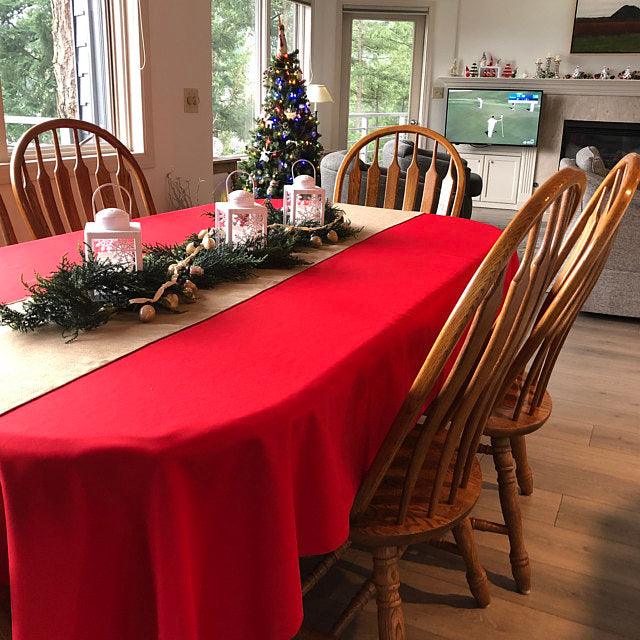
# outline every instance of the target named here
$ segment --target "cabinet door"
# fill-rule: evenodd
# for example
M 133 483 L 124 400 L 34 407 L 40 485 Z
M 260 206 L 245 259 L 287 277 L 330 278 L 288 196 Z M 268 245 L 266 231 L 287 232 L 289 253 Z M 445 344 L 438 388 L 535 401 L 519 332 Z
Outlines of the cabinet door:
M 460 153 L 461 156 L 467 163 L 471 172 L 478 175 L 482 177 L 484 172 L 484 167 L 486 159 L 484 155 L 480 154 L 464 153 Z M 479 201 L 482 199 L 482 195 L 474 197 L 474 200 Z
M 521 162 L 521 158 L 517 156 L 487 155 L 485 161 L 483 180 L 484 180 L 482 201 L 509 204 L 516 204 L 517 200 L 518 186 Z

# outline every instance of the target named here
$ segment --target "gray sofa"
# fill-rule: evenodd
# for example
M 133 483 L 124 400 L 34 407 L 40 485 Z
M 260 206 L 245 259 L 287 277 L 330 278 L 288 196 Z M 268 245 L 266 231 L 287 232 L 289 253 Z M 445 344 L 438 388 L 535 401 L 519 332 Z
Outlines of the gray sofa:
M 321 163 L 321 185 L 326 189 L 328 197 L 332 198 L 336 180 L 337 172 L 347 151 L 336 151 L 325 156 Z M 462 217 L 470 218 L 472 210 L 472 198 L 482 193 L 482 178 L 470 172 L 464 160 L 467 177 L 467 184 L 461 212 Z M 413 151 L 413 142 L 401 141 L 398 150 L 398 160 L 402 172 L 395 207 L 401 209 L 406 171 L 411 163 Z M 380 161 L 381 175 L 377 206 L 382 206 L 383 202 L 387 167 L 391 164 L 393 157 L 394 140 L 389 140 L 383 147 Z M 416 202 L 420 202 L 424 180 L 424 176 L 430 165 L 433 152 L 419 148 L 417 157 L 420 175 L 418 191 Z M 439 152 L 436 156 L 436 170 L 441 177 L 445 176 L 448 170 L 449 162 L 448 156 Z M 360 160 L 361 168 L 363 172 L 360 203 L 364 205 L 366 174 L 369 166 Z M 343 188 L 342 199 L 346 200 L 347 180 Z
M 640 194 L 637 192 L 621 224 L 606 265 L 591 295 L 583 307 L 582 311 L 612 315 L 640 318 Z M 585 205 L 608 173 L 596 147 L 586 147 L 578 152 L 575 159 L 564 158 L 561 162 L 561 168 L 567 166 L 577 166 L 586 172 L 588 183 L 585 199 Z

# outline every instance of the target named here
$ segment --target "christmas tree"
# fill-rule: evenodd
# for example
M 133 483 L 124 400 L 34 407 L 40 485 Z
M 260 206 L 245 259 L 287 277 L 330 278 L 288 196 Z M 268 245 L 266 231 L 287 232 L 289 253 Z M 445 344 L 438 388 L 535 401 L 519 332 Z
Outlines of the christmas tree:
M 306 84 L 301 70 L 297 51 L 288 52 L 283 23 L 279 19 L 279 49 L 265 75 L 266 98 L 263 107 L 263 115 L 255 121 L 257 125 L 252 133 L 253 139 L 247 149 L 247 159 L 239 166 L 255 178 L 258 197 L 281 197 L 284 185 L 292 182 L 291 167 L 296 160 L 305 159 L 312 163 L 318 173 L 320 159 L 323 148 L 319 140 L 316 117 L 312 111 L 306 93 Z M 299 167 L 302 173 L 308 165 L 301 163 Z

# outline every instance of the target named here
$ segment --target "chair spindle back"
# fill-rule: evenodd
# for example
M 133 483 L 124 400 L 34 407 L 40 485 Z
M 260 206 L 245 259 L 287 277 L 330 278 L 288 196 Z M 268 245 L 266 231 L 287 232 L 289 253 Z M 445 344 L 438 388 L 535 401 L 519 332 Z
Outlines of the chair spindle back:
M 611 171 L 601 184 L 585 207 L 565 240 L 562 267 L 550 288 L 538 315 L 520 352 L 514 355 L 495 402 L 500 403 L 512 387 L 515 380 L 521 379 L 512 419 L 517 419 L 523 410 L 532 414 L 542 403 L 554 366 L 570 330 L 580 310 L 593 289 L 606 263 L 620 224 L 640 183 L 640 155 L 633 153 L 623 158 Z
M 355 519 L 366 510 L 394 460 L 411 436 L 411 455 L 404 468 L 403 477 L 393 481 L 402 484 L 397 497 L 397 523 L 404 524 L 414 497 L 417 482 L 423 465 L 435 453 L 438 461 L 431 493 L 425 506 L 429 517 L 435 516 L 442 502 L 453 504 L 458 488 L 466 484 L 465 469 L 470 467 L 477 450 L 479 435 L 485 425 L 475 418 L 484 414 L 495 384 L 493 373 L 522 340 L 526 332 L 523 328 L 538 312 L 539 300 L 560 254 L 561 240 L 584 194 L 586 179 L 582 172 L 572 168 L 562 170 L 541 186 L 522 208 L 498 240 L 478 269 L 446 322 L 412 386 L 358 493 L 352 512 Z M 524 254 L 516 274 L 505 290 L 504 277 L 510 259 L 526 238 Z M 427 409 L 424 424 L 417 424 L 427 399 L 436 392 Z M 458 346 L 459 351 L 444 382 L 439 386 L 446 366 L 453 358 Z M 543 217 L 547 212 L 549 221 L 543 230 Z M 444 432 L 444 444 L 435 436 Z
M 2 237 L 2 242 L 3 246 L 11 245 L 17 243 L 17 239 L 6 206 L 2 197 L 0 195 L 0 234 Z
M 11 161 L 11 181 L 17 203 L 37 239 L 82 229 L 86 221 L 93 219 L 91 200 L 93 193 L 98 186 L 116 182 L 132 195 L 132 215 L 138 218 L 140 214 L 153 215 L 156 211 L 148 185 L 140 167 L 129 149 L 109 132 L 94 124 L 74 119 L 53 119 L 32 127 L 24 134 L 15 147 Z M 101 192 L 103 207 L 122 206 L 121 196 L 108 187 Z M 63 131 L 69 132 L 64 146 L 62 136 Z M 33 149 L 33 157 L 28 157 L 29 149 Z
M 405 184 L 402 200 L 402 209 L 407 211 L 416 210 L 444 215 L 459 216 L 463 202 L 466 186 L 466 174 L 464 164 L 454 145 L 441 135 L 427 128 L 414 125 L 401 125 L 382 128 L 362 138 L 349 150 L 338 171 L 334 193 L 334 202 L 341 201 L 345 179 L 348 178 L 346 203 L 359 204 L 361 200 L 363 169 L 360 160 L 361 155 L 372 142 L 374 147 L 372 161 L 366 172 L 366 183 L 364 201 L 365 206 L 378 206 L 382 173 L 379 159 L 381 139 L 391 136 L 394 141 L 392 161 L 386 169 L 386 181 L 383 204 L 383 208 L 396 208 L 397 197 L 400 188 L 401 170 L 398 158 L 400 135 L 410 136 L 414 144 L 411 162 L 404 177 Z M 418 202 L 420 174 L 418 159 L 421 137 L 432 143 L 430 166 L 424 176 L 424 184 L 421 197 Z M 437 154 L 439 150 L 445 151 L 449 158 L 448 170 L 444 178 L 437 172 Z

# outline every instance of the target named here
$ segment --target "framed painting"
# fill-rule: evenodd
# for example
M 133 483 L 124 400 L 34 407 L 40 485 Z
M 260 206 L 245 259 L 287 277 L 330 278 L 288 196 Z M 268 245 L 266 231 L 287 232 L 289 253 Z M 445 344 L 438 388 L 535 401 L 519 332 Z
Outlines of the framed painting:
M 571 53 L 640 53 L 640 0 L 577 0 L 571 49 Z

